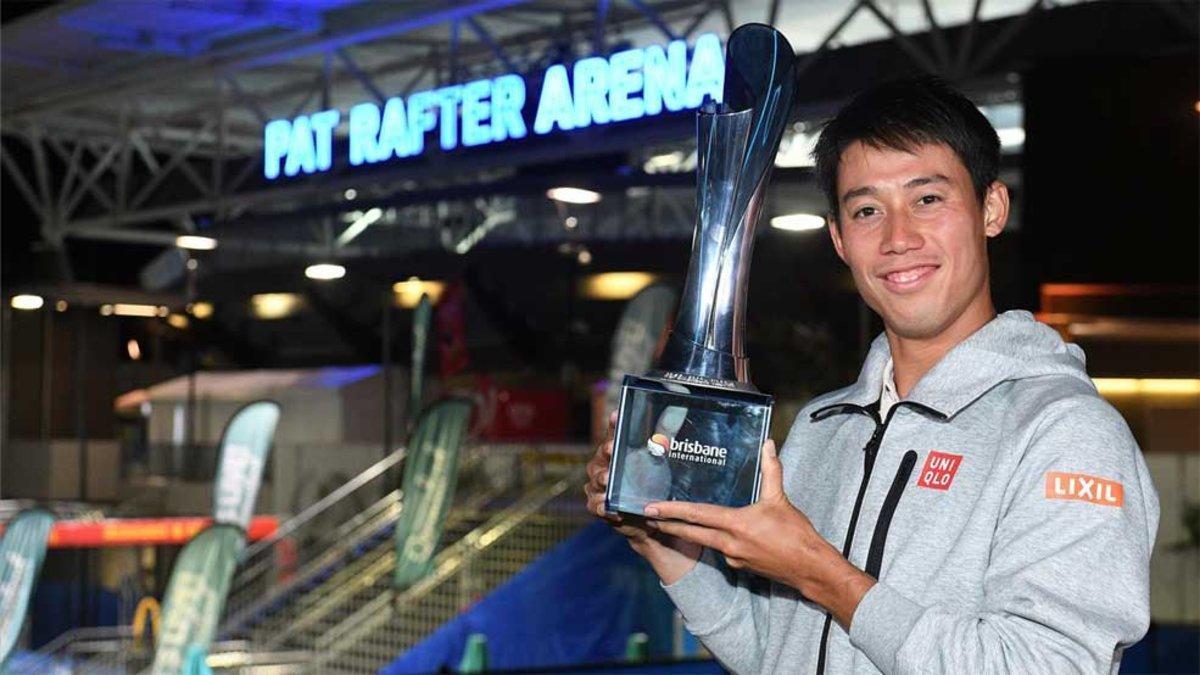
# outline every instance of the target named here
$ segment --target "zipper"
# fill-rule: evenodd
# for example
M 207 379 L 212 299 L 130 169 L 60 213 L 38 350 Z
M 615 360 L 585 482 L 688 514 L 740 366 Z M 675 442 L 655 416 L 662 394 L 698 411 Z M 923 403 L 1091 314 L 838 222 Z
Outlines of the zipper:
M 912 450 L 908 450 L 903 457 L 878 517 L 871 541 L 865 572 L 873 578 L 878 579 L 889 529 L 895 511 L 910 478 L 917 459 L 917 453 Z
M 814 422 L 836 414 L 849 413 L 866 414 L 875 422 L 876 428 L 864 448 L 864 470 L 842 550 L 842 556 L 848 560 L 862 505 L 877 455 L 888 426 L 896 411 L 903 406 L 923 411 L 944 421 L 948 416 L 932 408 L 912 401 L 899 401 L 890 408 L 882 422 L 878 413 L 878 401 L 873 408 L 850 403 L 834 404 L 813 412 L 810 417 Z M 870 555 L 874 553 L 877 546 L 879 559 L 876 566 L 881 562 L 883 546 L 880 527 L 886 511 L 886 522 L 882 528 L 882 538 L 886 539 L 892 516 L 915 463 L 916 455 L 915 451 L 908 451 L 902 460 L 872 536 L 871 552 L 868 557 L 868 571 L 871 566 Z M 824 675 L 828 640 L 833 616 L 827 611 L 819 645 L 816 675 Z

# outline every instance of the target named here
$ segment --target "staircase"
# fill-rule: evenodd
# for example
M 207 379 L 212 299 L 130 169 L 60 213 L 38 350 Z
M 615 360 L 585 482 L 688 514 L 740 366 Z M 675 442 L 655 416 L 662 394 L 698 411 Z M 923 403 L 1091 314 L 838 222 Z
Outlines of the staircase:
M 404 458 L 402 449 L 387 457 L 284 524 L 273 537 L 250 546 L 233 580 L 225 617 L 207 663 L 216 671 L 246 673 L 374 673 L 522 569 L 530 562 L 592 521 L 577 494 L 583 481 L 584 448 L 564 448 L 566 452 L 551 453 L 528 446 L 473 447 L 463 459 L 455 506 L 450 510 L 430 575 L 398 594 L 390 586 L 395 563 L 394 529 L 404 504 L 400 490 L 389 491 L 352 516 L 329 517 L 346 504 L 383 491 L 393 468 Z M 103 639 L 104 645 L 87 655 L 76 654 L 79 672 L 137 672 L 148 664 L 151 652 L 126 634 Z
M 269 662 L 273 653 L 287 658 L 286 672 L 357 673 L 375 672 L 516 573 L 541 554 L 590 522 L 575 494 L 583 479 L 581 459 L 544 463 L 542 454 L 523 448 L 496 449 L 476 449 L 465 458 L 455 507 L 449 513 L 431 575 L 397 595 L 390 587 L 395 564 L 394 528 L 402 507 L 402 494 L 394 490 L 321 538 L 317 547 L 289 579 L 273 585 L 253 600 L 233 598 L 220 634 L 226 639 L 243 638 L 249 646 L 246 654 L 258 664 Z M 495 459 L 509 453 L 518 478 L 496 481 Z M 240 572 L 234 589 L 254 587 L 250 579 L 263 576 L 249 565 Z M 256 671 L 249 663 L 238 666 L 239 673 Z M 303 665 L 296 664 L 296 654 L 307 654 Z M 473 480 L 471 474 L 487 476 L 488 480 Z
M 592 521 L 575 498 L 584 473 L 579 469 L 527 492 L 521 499 L 445 548 L 436 556 L 434 572 L 412 587 L 397 594 L 389 588 L 387 576 L 361 588 L 355 598 L 354 611 L 302 645 L 315 654 L 311 672 L 336 673 L 374 673 L 469 606 L 526 567 L 533 560 Z

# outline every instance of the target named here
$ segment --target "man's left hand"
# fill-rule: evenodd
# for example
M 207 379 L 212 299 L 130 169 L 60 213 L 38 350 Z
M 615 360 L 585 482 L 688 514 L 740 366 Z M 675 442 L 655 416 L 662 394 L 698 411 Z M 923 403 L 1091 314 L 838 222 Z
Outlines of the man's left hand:
M 807 598 L 823 606 L 847 629 L 857 604 L 875 582 L 871 577 L 853 566 L 817 532 L 807 517 L 792 505 L 783 490 L 782 469 L 773 440 L 767 440 L 763 447 L 759 501 L 746 507 L 734 508 L 687 502 L 657 502 L 646 506 L 645 515 L 663 520 L 647 521 L 650 526 L 663 532 L 707 547 L 722 554 L 731 568 L 748 570 L 799 590 Z

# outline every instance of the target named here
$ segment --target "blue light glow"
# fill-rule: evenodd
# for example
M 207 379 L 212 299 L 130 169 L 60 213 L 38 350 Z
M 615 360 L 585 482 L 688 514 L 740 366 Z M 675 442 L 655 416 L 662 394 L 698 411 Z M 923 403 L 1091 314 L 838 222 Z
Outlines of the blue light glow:
M 533 112 L 526 113 L 527 83 L 521 75 L 511 74 L 428 90 L 386 100 L 381 111 L 377 102 L 365 102 L 351 107 L 346 128 L 349 164 L 355 166 L 417 156 L 424 152 L 427 134 L 437 130 L 439 147 L 445 151 L 527 137 L 526 114 L 532 117 L 534 135 L 579 129 L 699 107 L 706 95 L 720 101 L 723 89 L 724 57 L 720 39 L 714 34 L 699 35 L 690 55 L 685 40 L 614 53 L 608 57 L 588 57 L 571 65 L 554 64 L 544 72 Z M 289 120 L 272 120 L 263 128 L 263 169 L 266 179 L 325 171 L 332 167 L 333 135 L 341 119 L 338 110 L 328 110 Z

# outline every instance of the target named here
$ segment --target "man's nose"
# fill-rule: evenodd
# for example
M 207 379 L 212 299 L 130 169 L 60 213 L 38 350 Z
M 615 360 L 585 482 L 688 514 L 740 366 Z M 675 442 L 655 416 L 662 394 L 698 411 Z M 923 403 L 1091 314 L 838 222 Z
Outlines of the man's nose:
M 916 225 L 908 214 L 901 212 L 897 215 L 894 211 L 885 221 L 882 234 L 881 253 L 901 254 L 914 249 L 923 247 L 924 241 Z

